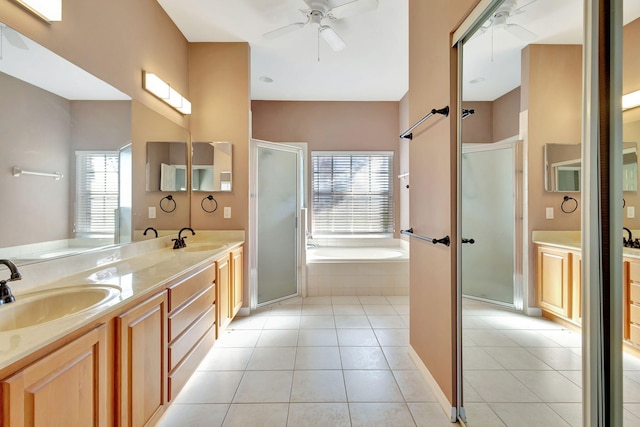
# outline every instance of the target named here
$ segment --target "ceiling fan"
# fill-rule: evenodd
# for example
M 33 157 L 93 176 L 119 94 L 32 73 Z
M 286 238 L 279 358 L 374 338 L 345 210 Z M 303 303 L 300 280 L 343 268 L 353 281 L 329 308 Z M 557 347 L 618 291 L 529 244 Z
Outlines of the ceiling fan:
M 291 32 L 310 24 L 318 26 L 318 35 L 322 37 L 332 50 L 337 52 L 343 50 L 347 46 L 345 42 L 337 33 L 333 28 L 322 22 L 325 20 L 339 20 L 377 8 L 378 4 L 378 0 L 351 0 L 339 5 L 332 7 L 329 0 L 303 0 L 308 7 L 299 11 L 308 19 L 304 22 L 297 22 L 278 28 L 263 35 L 266 39 L 273 39 Z
M 539 36 L 522 26 L 518 24 L 508 22 L 508 18 L 525 12 L 524 8 L 535 2 L 537 0 L 533 0 L 526 4 L 520 7 L 517 7 L 517 0 L 505 0 L 496 11 L 479 30 L 478 33 L 482 34 L 490 29 L 497 30 L 503 30 L 524 41 L 534 41 Z

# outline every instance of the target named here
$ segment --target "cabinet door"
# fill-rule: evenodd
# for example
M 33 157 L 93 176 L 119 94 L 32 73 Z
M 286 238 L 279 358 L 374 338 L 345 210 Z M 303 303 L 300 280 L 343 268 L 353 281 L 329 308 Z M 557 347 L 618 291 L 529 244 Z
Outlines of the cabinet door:
M 229 254 L 223 258 L 218 259 L 216 262 L 217 267 L 216 284 L 217 291 L 218 293 L 216 305 L 218 312 L 218 336 L 219 338 L 221 333 L 231 321 L 230 283 L 231 283 L 230 259 Z
M 571 291 L 572 297 L 571 318 L 575 323 L 581 324 L 582 318 L 582 267 L 581 254 L 576 252 L 571 252 Z
M 91 331 L 1 382 L 3 402 L 2 415 L 0 425 L 10 427 L 59 425 L 60 426 L 107 426 L 107 411 L 112 410 L 108 405 L 110 401 L 107 397 L 107 355 L 105 326 L 102 326 Z
M 133 427 L 141 426 L 155 423 L 161 415 L 167 400 L 167 295 L 165 291 L 140 304 L 117 318 L 118 344 L 119 348 L 117 353 L 119 360 L 117 393 L 118 391 L 119 425 Z
M 538 304 L 542 309 L 565 318 L 569 318 L 571 309 L 570 292 L 570 253 L 564 250 L 546 247 L 538 247 L 536 259 L 537 295 L 537 300 Z
M 232 318 L 236 315 L 242 306 L 243 302 L 243 248 L 241 247 L 232 252 L 232 287 L 231 291 L 232 311 Z

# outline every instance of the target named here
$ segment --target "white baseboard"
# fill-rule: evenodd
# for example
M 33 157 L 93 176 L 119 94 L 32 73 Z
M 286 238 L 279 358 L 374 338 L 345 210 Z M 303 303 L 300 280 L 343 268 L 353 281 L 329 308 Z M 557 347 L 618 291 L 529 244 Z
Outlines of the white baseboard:
M 540 308 L 534 307 L 527 307 L 525 310 L 527 315 L 529 316 L 540 317 L 542 316 L 542 311 Z
M 448 399 L 426 366 L 422 361 L 412 346 L 409 346 L 408 353 L 421 375 L 427 382 L 438 402 L 447 416 L 448 416 L 452 423 L 457 422 L 456 408 L 452 406 Z
M 241 307 L 237 314 L 237 316 L 249 316 L 250 314 L 250 308 L 248 307 Z

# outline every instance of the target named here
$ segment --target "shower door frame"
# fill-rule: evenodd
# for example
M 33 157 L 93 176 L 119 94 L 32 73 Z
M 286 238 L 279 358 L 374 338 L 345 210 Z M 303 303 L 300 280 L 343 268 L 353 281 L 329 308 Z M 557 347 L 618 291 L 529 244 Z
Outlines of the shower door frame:
M 249 215 L 250 219 L 249 244 L 249 282 L 250 310 L 254 310 L 260 307 L 301 295 L 302 275 L 301 267 L 302 259 L 302 240 L 300 235 L 301 219 L 301 213 L 304 200 L 302 172 L 304 161 L 303 155 L 304 147 L 251 138 L 250 143 L 250 210 Z M 258 301 L 258 217 L 257 195 L 258 185 L 258 150 L 259 146 L 273 148 L 294 153 L 298 156 L 296 187 L 296 200 L 297 204 L 296 217 L 296 292 L 291 295 L 260 303 Z
M 522 312 L 525 308 L 525 284 L 524 275 L 526 259 L 523 255 L 526 253 L 523 246 L 525 231 L 524 211 L 523 207 L 524 193 L 523 189 L 524 175 L 518 171 L 523 171 L 523 162 L 524 142 L 517 135 L 494 143 L 482 144 L 462 144 L 462 154 L 508 149 L 512 149 L 512 158 L 514 167 L 513 174 L 513 217 L 514 221 L 513 262 L 513 302 L 509 303 L 462 294 L 462 282 L 460 290 L 463 298 L 468 298 L 502 306 Z M 461 212 L 462 216 L 462 199 L 460 200 Z M 464 279 L 460 273 L 460 282 Z M 462 217 L 460 222 L 464 222 L 464 218 Z M 462 174 L 462 166 L 459 173 Z M 471 238 L 475 236 L 464 236 Z M 463 263 L 465 258 L 461 258 Z

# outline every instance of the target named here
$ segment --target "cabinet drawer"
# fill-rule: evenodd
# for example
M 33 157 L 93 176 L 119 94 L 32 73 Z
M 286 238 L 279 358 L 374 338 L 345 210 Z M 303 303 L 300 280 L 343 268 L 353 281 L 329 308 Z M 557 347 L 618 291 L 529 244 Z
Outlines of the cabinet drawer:
M 168 287 L 169 307 L 169 311 L 174 310 L 194 295 L 211 285 L 215 280 L 215 276 L 216 272 L 214 263 L 199 272 L 179 282 Z
M 173 369 L 194 346 L 214 323 L 215 319 L 215 305 L 211 305 L 209 309 L 206 311 L 175 340 L 169 347 L 169 370 Z
M 640 283 L 640 262 L 633 261 L 629 261 L 629 277 L 632 282 L 636 282 Z
M 215 299 L 215 285 L 211 285 L 169 316 L 169 341 L 173 341 L 177 337 L 197 318 L 213 304 Z
M 215 341 L 215 327 L 211 327 L 202 339 L 196 345 L 190 353 L 181 361 L 179 365 L 170 372 L 169 377 L 169 393 L 168 400 L 171 401 L 179 392 L 184 386 L 193 373 L 194 373 L 198 366 L 213 346 Z
M 631 341 L 637 344 L 640 344 L 640 327 L 633 324 L 631 324 L 630 327 L 630 341 Z
M 640 327 L 640 306 L 638 305 L 631 304 L 629 305 L 630 309 L 629 316 L 630 316 L 630 320 L 631 322 L 639 325 Z
M 630 292 L 629 296 L 631 301 L 640 303 L 640 285 L 637 285 L 632 283 L 630 286 Z

